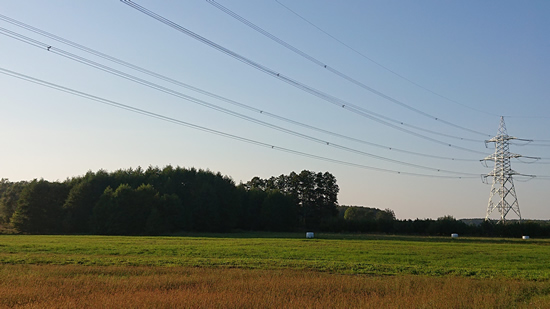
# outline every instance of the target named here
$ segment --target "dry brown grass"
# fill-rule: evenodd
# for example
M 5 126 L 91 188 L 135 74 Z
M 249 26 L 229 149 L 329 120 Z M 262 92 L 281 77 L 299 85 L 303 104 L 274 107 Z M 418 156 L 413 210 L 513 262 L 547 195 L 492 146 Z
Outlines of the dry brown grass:
M 0 270 L 0 308 L 7 308 L 518 308 L 550 308 L 550 283 L 520 280 L 490 279 L 474 279 L 458 277 L 437 277 L 403 276 L 392 277 L 340 275 L 296 270 L 260 270 L 166 267 L 98 267 L 71 265 L 62 266 L 50 265 L 1 265 Z

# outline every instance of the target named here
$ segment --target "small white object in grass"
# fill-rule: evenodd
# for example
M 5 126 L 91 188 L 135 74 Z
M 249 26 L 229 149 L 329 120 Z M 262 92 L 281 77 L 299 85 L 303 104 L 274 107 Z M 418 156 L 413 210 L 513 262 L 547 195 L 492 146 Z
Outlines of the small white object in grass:
M 309 238 L 314 238 L 314 233 L 312 232 L 307 232 L 306 234 L 306 238 L 311 239 Z
M 456 233 L 452 233 L 451 236 L 453 238 L 458 238 L 458 234 Z

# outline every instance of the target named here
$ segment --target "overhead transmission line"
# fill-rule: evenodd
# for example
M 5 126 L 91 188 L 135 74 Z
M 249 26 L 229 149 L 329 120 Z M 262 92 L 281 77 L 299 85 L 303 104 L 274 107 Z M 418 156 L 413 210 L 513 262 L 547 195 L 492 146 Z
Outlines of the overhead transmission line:
M 344 42 L 323 29 L 304 17 L 288 6 L 282 3 L 278 0 L 275 0 L 278 4 L 302 20 L 334 40 L 360 56 L 365 59 L 371 62 L 385 70 L 402 79 L 432 94 L 448 101 L 477 112 L 493 116 L 501 116 L 500 114 L 492 113 L 484 110 L 478 109 L 450 98 L 432 90 L 400 74 L 361 52 L 349 45 Z M 550 119 L 550 116 L 539 116 L 541 115 L 533 116 L 509 115 L 505 118 L 516 118 L 539 119 Z
M 472 133 L 484 136 L 491 136 L 487 134 L 461 126 L 432 115 L 403 102 L 387 95 L 346 74 L 338 70 L 319 60 L 297 48 L 274 35 L 220 4 L 213 0 L 205 0 L 209 3 L 223 12 L 265 36 L 273 41 L 297 54 L 321 67 L 338 76 L 366 90 L 391 102 L 416 113 L 433 120 L 438 121 L 449 126 Z
M 437 178 L 449 178 L 453 179 L 474 178 L 480 176 L 476 174 L 469 174 L 463 173 L 463 176 L 433 175 L 398 171 L 374 167 L 330 158 L 311 154 L 254 140 L 240 136 L 212 129 L 187 122 L 179 120 L 175 118 L 162 115 L 128 105 L 109 100 L 93 95 L 49 82 L 26 75 L 2 68 L 0 68 L 0 73 L 53 89 L 91 100 L 128 111 L 168 122 L 224 137 L 259 146 L 306 157 L 343 165 L 395 174 L 424 177 Z
M 510 143 L 511 145 L 520 146 L 528 146 L 545 147 L 550 147 L 550 144 L 542 143 L 543 142 L 538 142 L 535 140 L 530 141 L 532 142 L 524 143 Z
M 182 82 L 127 62 L 61 37 L 0 14 L 0 19 L 15 25 L 49 38 L 102 58 L 154 77 L 202 94 L 251 111 L 299 126 L 326 134 L 349 140 L 355 142 L 396 152 L 437 159 L 456 161 L 464 161 L 477 162 L 479 159 L 468 159 L 448 157 L 410 151 L 388 146 L 378 144 L 330 131 L 303 123 L 250 106 L 207 91 Z
M 90 66 L 112 74 L 166 93 L 183 98 L 192 102 L 206 106 L 210 106 L 212 108 L 235 116 L 243 119 L 247 118 L 251 118 L 253 122 L 260 123 L 261 121 L 226 109 L 191 97 L 151 82 L 141 79 L 137 77 L 87 59 L 83 57 L 70 53 L 58 48 L 53 47 L 50 45 L 0 27 L 0 33 L 26 43 L 70 59 Z M 481 154 L 486 154 L 482 152 L 446 143 L 402 128 L 397 128 L 413 135 L 444 145 L 465 151 Z M 281 131 L 288 130 L 281 127 Z
M 546 147 L 550 147 L 550 144 L 547 144 L 550 140 L 544 140 L 524 139 L 513 138 L 508 141 L 509 145 L 519 146 L 521 147 L 525 146 Z M 550 158 L 538 157 L 531 157 L 521 156 L 517 158 L 519 163 L 531 164 L 535 163 L 540 164 L 550 164 L 550 162 L 538 162 L 541 161 L 545 161 L 550 160 Z M 522 161 L 521 158 L 531 159 L 533 161 Z M 505 118 L 509 118 L 509 116 L 501 116 L 501 122 Z
M 489 115 L 496 116 L 500 116 L 500 115 L 482 110 L 475 108 L 450 98 L 432 90 L 400 74 L 361 52 L 339 39 L 315 24 L 287 6 L 282 3 L 278 0 L 274 0 L 281 6 L 299 18 L 312 26 L 318 30 L 363 58 L 371 62 L 385 70 L 402 79 L 430 93 L 443 99 L 456 104 L 474 111 Z
M 115 69 L 73 54 L 39 41 L 26 37 L 22 35 L 0 27 L 0 33 L 37 47 L 44 49 L 51 52 L 90 66 L 148 87 L 202 106 L 260 125 L 288 134 L 345 151 L 393 163 L 426 170 L 446 173 L 472 175 L 467 173 L 451 171 L 439 168 L 434 168 L 392 159 L 344 146 L 291 130 L 286 128 L 269 123 L 260 120 L 216 105 L 184 94 L 151 82 Z
M 429 133 L 449 137 L 456 138 L 465 141 L 469 141 L 482 142 L 478 140 L 467 139 L 444 134 L 434 131 L 420 128 L 376 113 L 325 93 L 321 91 L 292 79 L 281 74 L 252 60 L 230 50 L 197 34 L 167 19 L 128 0 L 120 0 L 124 3 L 149 16 L 199 41 L 234 58 L 267 74 L 330 103 L 357 114 L 406 133 L 440 144 L 458 149 L 476 153 L 482 153 L 437 140 L 432 138 L 403 128 L 397 125 L 406 126 Z

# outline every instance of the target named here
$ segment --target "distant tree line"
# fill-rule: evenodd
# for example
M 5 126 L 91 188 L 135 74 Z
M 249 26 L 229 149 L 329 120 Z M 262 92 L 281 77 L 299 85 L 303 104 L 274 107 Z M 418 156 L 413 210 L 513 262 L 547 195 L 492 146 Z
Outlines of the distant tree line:
M 37 179 L 27 182 L 10 182 L 4 178 L 0 183 L 0 226 L 10 227 L 21 233 L 40 234 L 98 234 L 121 235 L 154 235 L 175 233 L 185 231 L 212 232 L 223 232 L 235 230 L 293 231 L 305 228 L 315 228 L 336 214 L 338 188 L 335 177 L 329 173 L 317 173 L 306 171 L 264 180 L 257 177 L 246 183 L 237 185 L 228 177 L 208 171 L 168 166 L 161 169 L 156 167 L 121 170 L 110 173 L 102 170 L 59 182 L 52 182 Z
M 245 183 L 236 184 L 231 178 L 205 170 L 167 166 L 162 169 L 155 167 L 120 170 L 113 172 L 100 171 L 92 172 L 60 182 L 52 182 L 36 179 L 31 181 L 11 182 L 6 179 L 0 180 L 0 229 L 32 234 L 94 234 L 117 235 L 162 235 L 193 231 L 199 232 L 258 231 L 310 231 L 448 236 L 453 232 L 461 235 L 515 237 L 526 235 L 534 237 L 550 237 L 550 224 L 539 222 L 510 223 L 505 225 L 486 222 L 477 225 L 465 223 L 450 216 L 433 219 L 398 220 L 392 210 L 355 206 L 339 206 L 337 198 L 339 189 L 333 174 L 307 171 L 263 179 L 256 177 Z
M 340 215 L 321 227 L 321 229 L 328 232 L 369 233 L 378 233 L 404 235 L 435 236 L 449 236 L 454 233 L 464 236 L 501 237 L 520 237 L 526 235 L 532 237 L 550 237 L 550 222 L 544 221 L 533 221 L 525 220 L 521 222 L 514 221 L 503 224 L 487 221 L 482 221 L 478 224 L 469 224 L 450 216 L 444 216 L 437 219 L 416 219 L 396 220 L 392 210 L 387 209 L 383 210 L 364 207 L 354 207 L 340 206 Z M 353 211 L 354 215 L 350 217 L 349 211 L 355 208 L 359 208 Z M 362 213 L 358 216 L 355 216 L 355 212 Z

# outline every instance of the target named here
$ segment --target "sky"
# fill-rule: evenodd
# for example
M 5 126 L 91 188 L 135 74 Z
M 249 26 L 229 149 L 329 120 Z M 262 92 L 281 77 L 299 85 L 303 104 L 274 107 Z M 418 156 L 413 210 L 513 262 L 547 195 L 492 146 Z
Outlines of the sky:
M 485 166 L 479 161 L 495 151 L 494 144 L 483 142 L 496 135 L 502 115 L 509 135 L 534 141 L 530 143 L 517 141 L 510 146 L 510 153 L 543 158 L 537 161 L 525 158 L 512 159 L 512 170 L 537 178 L 515 176 L 514 183 L 523 219 L 550 219 L 550 132 L 547 125 L 550 120 L 550 1 L 364 1 L 276 0 L 254 1 L 167 1 L 137 0 L 133 2 L 176 24 L 177 30 L 118 0 L 74 1 L 16 1 L 0 0 L 0 81 L 2 92 L 0 99 L 0 177 L 14 181 L 38 179 L 61 181 L 93 171 L 169 165 L 209 170 L 229 176 L 238 184 L 257 176 L 263 178 L 305 170 L 333 173 L 340 187 L 339 204 L 393 209 L 398 219 L 433 218 L 449 215 L 459 218 L 485 218 L 492 178 L 487 185 L 481 181 L 494 165 Z M 13 20 L 157 74 L 152 76 L 98 56 L 14 24 Z M 49 83 L 50 87 L 37 84 L 38 80 Z

